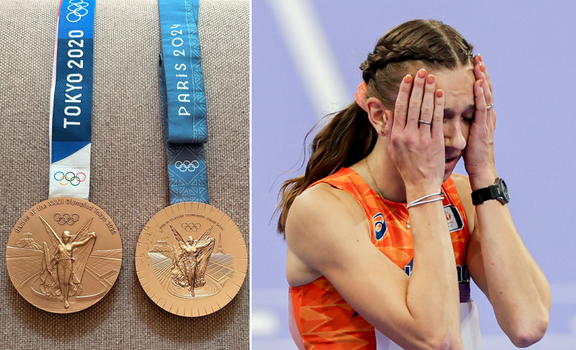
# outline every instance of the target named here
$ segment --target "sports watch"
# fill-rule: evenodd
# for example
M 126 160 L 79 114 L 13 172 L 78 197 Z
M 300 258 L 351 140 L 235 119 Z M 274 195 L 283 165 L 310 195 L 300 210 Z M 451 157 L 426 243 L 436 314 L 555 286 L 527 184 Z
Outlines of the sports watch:
M 472 201 L 474 205 L 478 205 L 488 200 L 496 199 L 503 205 L 507 204 L 510 201 L 510 197 L 507 186 L 504 180 L 500 178 L 497 178 L 494 184 L 488 187 L 473 191 L 472 194 Z

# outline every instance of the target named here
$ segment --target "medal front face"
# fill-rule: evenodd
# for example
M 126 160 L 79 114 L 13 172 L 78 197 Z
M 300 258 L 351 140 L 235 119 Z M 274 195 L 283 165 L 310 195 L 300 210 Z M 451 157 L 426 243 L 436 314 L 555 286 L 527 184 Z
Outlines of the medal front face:
M 117 278 L 121 267 L 122 257 L 122 244 L 118 230 L 108 215 L 100 208 L 90 202 L 72 197 L 58 197 L 43 201 L 29 209 L 18 221 L 14 227 L 9 238 L 6 254 L 7 267 L 12 283 L 21 295 L 29 302 L 40 309 L 55 313 L 72 313 L 88 308 L 103 298 L 113 285 Z
M 141 284 L 148 295 L 157 305 L 170 312 L 182 316 L 192 317 L 205 315 L 215 312 L 229 303 L 238 292 L 245 278 L 248 262 L 246 245 L 241 233 L 233 221 L 223 212 L 207 204 L 192 202 L 173 204 L 157 213 L 146 225 L 139 238 L 136 249 L 136 271 Z

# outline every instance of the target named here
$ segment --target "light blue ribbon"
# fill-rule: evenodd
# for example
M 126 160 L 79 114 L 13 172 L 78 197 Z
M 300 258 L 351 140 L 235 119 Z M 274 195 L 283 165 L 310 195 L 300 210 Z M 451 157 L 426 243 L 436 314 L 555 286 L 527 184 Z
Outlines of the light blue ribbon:
M 199 0 L 159 0 L 160 22 L 162 37 L 162 52 L 159 67 L 162 119 L 169 181 L 170 203 L 193 202 L 209 203 L 206 162 L 203 142 L 207 141 L 206 101 L 203 81 L 197 23 Z

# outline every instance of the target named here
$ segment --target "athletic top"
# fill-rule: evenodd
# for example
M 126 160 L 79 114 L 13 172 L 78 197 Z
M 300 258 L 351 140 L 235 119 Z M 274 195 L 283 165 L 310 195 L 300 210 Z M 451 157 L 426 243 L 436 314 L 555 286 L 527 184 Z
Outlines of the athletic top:
M 290 319 L 292 335 L 296 343 L 302 348 L 318 350 L 325 349 L 364 349 L 390 350 L 402 348 L 378 331 L 353 309 L 325 277 L 321 277 L 305 285 L 290 288 Z M 372 243 L 393 262 L 411 276 L 414 253 L 412 236 L 406 222 L 397 217 L 384 203 L 382 198 L 372 190 L 356 172 L 349 168 L 341 168 L 338 172 L 314 183 L 311 187 L 323 182 L 352 194 L 363 208 L 370 223 Z M 476 306 L 470 298 L 470 279 L 466 264 L 466 253 L 469 237 L 465 213 L 453 181 L 450 177 L 441 187 L 445 195 L 443 203 L 447 221 L 453 244 L 460 288 L 461 314 L 461 332 L 466 350 L 480 349 L 481 341 Z M 404 218 L 408 218 L 407 204 L 385 201 L 393 210 Z

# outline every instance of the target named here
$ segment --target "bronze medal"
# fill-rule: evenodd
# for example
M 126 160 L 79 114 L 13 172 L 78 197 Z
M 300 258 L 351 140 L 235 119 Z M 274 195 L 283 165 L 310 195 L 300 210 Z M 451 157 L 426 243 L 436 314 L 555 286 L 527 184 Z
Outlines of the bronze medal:
M 40 309 L 55 313 L 72 313 L 88 308 L 103 298 L 112 287 L 118 276 L 122 260 L 122 245 L 118 230 L 108 215 L 100 208 L 88 201 L 70 197 L 58 197 L 46 200 L 32 207 L 18 220 L 9 237 L 6 255 L 8 271 L 13 284 L 20 294 L 29 302 Z
M 192 202 L 185 202 L 172 205 L 155 214 L 148 222 L 141 233 L 136 247 L 135 260 L 137 274 L 140 282 L 146 293 L 157 305 L 170 312 L 182 316 L 193 317 L 207 315 L 220 309 L 230 302 L 238 292 L 245 278 L 247 267 L 247 249 L 242 235 L 235 223 L 223 212 L 207 204 Z

